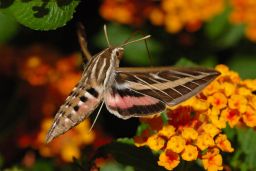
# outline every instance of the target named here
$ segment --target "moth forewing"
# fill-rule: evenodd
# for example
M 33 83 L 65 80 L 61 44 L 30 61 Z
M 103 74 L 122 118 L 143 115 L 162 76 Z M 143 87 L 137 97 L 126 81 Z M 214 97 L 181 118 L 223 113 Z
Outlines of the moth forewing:
M 103 99 L 108 110 L 113 114 L 122 119 L 128 119 L 132 117 L 141 117 L 153 115 L 165 110 L 166 105 L 171 106 L 175 105 L 191 97 L 200 91 L 220 74 L 213 69 L 195 68 L 156 67 L 144 68 L 119 68 L 119 60 L 123 57 L 124 46 L 142 40 L 149 38 L 151 36 L 146 36 L 140 39 L 128 42 L 116 47 L 112 47 L 108 39 L 106 27 L 105 29 L 105 34 L 109 47 L 97 54 L 91 57 L 82 33 L 78 32 L 80 43 L 85 54 L 88 60 L 88 62 L 83 72 L 82 78 L 70 94 L 63 105 L 60 108 L 56 115 L 52 126 L 47 134 L 46 141 L 49 142 L 54 138 L 64 133 L 87 118 L 96 108 Z

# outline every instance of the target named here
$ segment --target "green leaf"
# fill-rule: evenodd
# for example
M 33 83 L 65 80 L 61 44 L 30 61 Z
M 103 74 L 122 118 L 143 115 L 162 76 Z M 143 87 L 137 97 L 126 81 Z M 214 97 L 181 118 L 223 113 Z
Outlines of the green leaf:
M 221 48 L 225 48 L 233 46 L 237 44 L 240 39 L 244 36 L 244 25 L 231 25 L 229 22 L 229 18 L 231 10 L 231 8 L 226 8 L 226 10 L 221 14 L 215 17 L 206 24 L 205 28 L 205 32 L 207 36 L 211 39 L 214 44 L 215 45 Z
M 229 28 L 229 29 L 223 37 L 219 40 L 219 44 L 217 44 L 221 47 L 230 47 L 237 44 L 239 40 L 243 37 L 244 33 L 244 27 L 245 29 L 244 25 L 235 25 Z
M 189 67 L 198 66 L 196 64 L 186 58 L 183 57 L 179 59 L 178 62 L 176 62 L 175 66 L 182 67 Z
M 102 171 L 135 171 L 133 167 L 131 166 L 124 166 L 119 163 L 115 162 L 110 162 L 108 163 L 99 169 Z
M 169 119 L 167 114 L 165 113 L 167 112 L 161 112 L 161 118 L 163 122 L 164 125 L 168 124 Z
M 63 26 L 72 18 L 75 11 L 76 6 L 78 5 L 80 1 L 78 0 L 15 0 L 6 7 L 8 8 L 4 8 L 0 9 L 1 10 L 13 16 L 19 23 L 32 29 L 39 30 L 52 30 Z
M 252 129 L 245 129 L 239 128 L 241 129 L 237 129 L 238 133 L 238 140 L 241 147 L 242 152 L 246 155 L 244 157 L 244 162 L 249 167 L 249 171 L 250 170 L 256 169 L 256 161 L 255 163 L 256 155 L 256 150 L 255 146 L 256 142 L 256 132 Z
M 150 127 L 149 124 L 145 123 L 141 123 L 138 127 L 137 130 L 136 135 L 139 136 L 143 133 L 142 132 Z
M 134 145 L 134 140 L 131 138 L 119 138 L 115 141 L 122 143 L 132 145 Z
M 228 26 L 229 28 L 228 18 L 230 13 L 230 9 L 226 8 L 226 10 L 222 13 L 221 14 L 216 16 L 207 22 L 205 26 L 205 32 L 210 39 L 215 39 L 220 37 L 225 31 Z
M 158 167 L 157 160 L 158 160 L 157 156 L 154 156 L 152 152 L 149 148 L 143 147 L 138 148 L 134 146 L 131 145 L 114 142 L 114 143 L 109 144 L 100 148 L 98 152 L 98 154 L 102 155 L 103 154 L 108 155 L 106 154 L 111 154 L 118 163 L 124 166 L 128 166 L 131 167 L 131 166 L 137 171 L 166 171 L 165 169 L 159 166 Z
M 229 60 L 228 65 L 231 69 L 239 73 L 242 78 L 256 78 L 256 67 L 255 69 L 256 63 L 256 59 L 254 55 L 250 55 L 238 54 Z
M 25 171 L 25 170 L 20 168 L 16 166 L 11 167 L 13 168 L 4 169 L 4 171 Z
M 151 53 L 152 59 L 148 56 L 147 49 L 143 40 L 135 43 L 132 43 L 126 46 L 125 47 L 124 59 L 123 60 L 131 64 L 138 66 L 146 66 L 151 64 L 151 62 L 154 64 L 158 64 L 160 59 L 155 56 L 161 51 L 161 47 L 159 43 L 153 39 L 151 38 L 147 40 L 147 43 L 149 50 L 150 55 Z M 110 43 L 110 44 L 116 46 L 120 45 L 134 34 L 133 33 L 129 28 L 118 24 L 113 23 L 108 25 L 107 26 L 108 35 Z M 108 47 L 105 35 L 104 36 L 103 27 L 102 30 L 94 39 L 94 43 L 99 47 L 103 49 L 107 48 Z M 140 34 L 137 34 L 136 38 L 140 38 L 144 36 Z M 132 40 L 136 39 L 133 35 Z
M 13 17 L 6 15 L 0 12 L 0 44 L 3 43 L 4 43 L 12 38 L 16 33 L 18 28 L 18 24 Z

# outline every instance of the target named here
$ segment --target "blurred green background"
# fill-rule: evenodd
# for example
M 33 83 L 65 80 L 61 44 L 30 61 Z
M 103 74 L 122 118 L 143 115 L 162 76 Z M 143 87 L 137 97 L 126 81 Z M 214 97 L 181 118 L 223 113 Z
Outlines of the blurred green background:
M 132 137 L 135 133 L 139 123 L 137 119 L 133 119 L 126 121 L 121 120 L 111 115 L 104 108 L 95 130 L 96 137 L 93 141 L 76 146 L 81 150 L 80 159 L 72 163 L 58 156 L 61 152 L 53 154 L 39 151 L 46 147 L 40 142 L 31 142 L 37 138 L 42 129 L 42 120 L 53 117 L 56 111 L 72 88 L 82 72 L 82 59 L 76 33 L 78 22 L 84 23 L 88 43 L 88 47 L 91 53 L 95 54 L 108 46 L 103 32 L 103 25 L 107 24 L 111 44 L 120 45 L 137 31 L 134 39 L 148 34 L 152 36 L 148 41 L 148 50 L 152 59 L 148 55 L 147 49 L 143 41 L 129 45 L 125 49 L 125 54 L 120 66 L 159 66 L 176 65 L 185 66 L 193 64 L 209 67 L 213 67 L 218 64 L 224 64 L 240 74 L 243 79 L 256 78 L 256 42 L 255 37 L 256 5 L 248 1 L 229 0 L 209 1 L 204 4 L 199 4 L 197 9 L 186 15 L 196 15 L 192 20 L 180 18 L 182 13 L 173 13 L 166 11 L 173 9 L 169 6 L 164 6 L 161 1 L 145 1 L 133 0 L 129 1 L 107 0 L 103 1 L 37 0 L 0 0 L 0 72 L 1 78 L 0 93 L 1 97 L 0 105 L 1 109 L 0 128 L 0 169 L 17 170 L 86 170 L 88 157 L 93 155 L 98 147 L 109 142 L 114 138 L 127 137 Z M 233 161 L 232 167 L 238 170 L 256 168 L 251 160 L 255 155 L 254 150 L 244 153 L 243 148 L 252 148 L 243 144 L 239 133 L 227 129 L 228 137 L 235 141 L 234 146 L 243 146 L 232 156 L 228 155 L 226 160 Z M 217 3 L 222 3 L 218 11 L 206 13 L 210 17 L 205 17 L 200 13 L 200 8 L 206 8 Z M 239 165 L 241 154 L 249 156 L 248 165 Z M 117 170 L 132 170 L 131 168 L 118 165 L 108 166 Z M 182 5 L 179 9 L 190 10 L 190 6 Z M 248 135 L 254 135 L 254 132 L 247 132 Z M 256 140 L 249 139 L 253 145 Z

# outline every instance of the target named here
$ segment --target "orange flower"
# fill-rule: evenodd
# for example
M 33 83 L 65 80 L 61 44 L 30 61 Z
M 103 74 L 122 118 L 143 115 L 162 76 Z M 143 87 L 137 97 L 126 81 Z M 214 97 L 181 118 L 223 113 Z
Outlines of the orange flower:
M 39 153 L 43 156 L 49 157 L 56 156 L 60 156 L 61 159 L 67 162 L 71 162 L 73 161 L 73 157 L 79 158 L 81 154 L 80 153 L 80 148 L 93 142 L 95 138 L 95 133 L 91 131 L 90 133 L 89 131 L 90 125 L 88 120 L 86 120 L 79 124 L 79 125 L 63 135 L 57 138 L 49 144 L 45 144 L 45 138 L 48 131 L 51 125 L 52 121 L 52 119 L 46 119 L 42 122 L 41 129 L 41 130 L 36 140 L 36 143 L 34 144 L 34 148 L 39 149 Z M 85 134 L 86 130 L 88 132 Z
M 213 138 L 209 135 L 211 134 L 206 133 L 202 133 L 204 134 L 199 135 L 196 142 L 197 147 L 198 147 L 202 150 L 204 150 L 208 148 L 209 147 L 215 146 L 213 145 L 215 144 Z
M 180 136 L 174 136 L 172 137 L 171 137 L 167 144 L 167 147 L 165 148 L 172 150 L 173 152 L 178 153 L 182 152 L 182 151 L 185 147 L 185 143 L 186 143 L 185 139 Z
M 220 154 L 219 155 L 219 150 L 216 148 L 212 148 L 214 149 L 208 150 L 206 154 L 202 156 L 202 162 L 205 169 L 209 171 L 214 171 L 223 170 L 222 162 L 222 158 Z
M 256 111 L 250 107 L 248 107 L 246 112 L 245 112 L 243 116 L 243 120 L 247 126 L 251 127 L 255 127 L 256 125 Z
M 178 167 L 176 166 L 180 163 L 180 159 L 178 154 L 173 152 L 170 150 L 166 150 L 165 152 L 161 153 L 159 158 L 158 165 L 165 167 L 167 170 L 171 170 L 176 167 Z
M 159 135 L 163 136 L 167 138 L 169 138 L 175 134 L 175 127 L 174 127 L 171 125 L 167 125 L 163 126 L 163 128 L 159 131 Z
M 222 111 L 221 114 L 222 117 L 225 118 L 225 119 L 229 124 L 232 129 L 238 122 L 241 116 L 238 110 L 234 109 L 226 109 Z
M 236 72 L 232 71 L 225 65 L 219 65 L 215 68 L 222 73 L 211 85 L 198 95 L 176 106 L 167 108 L 168 123 L 164 126 L 162 122 L 159 122 L 160 117 L 152 118 L 151 121 L 143 119 L 141 119 L 142 122 L 146 122 L 149 126 L 148 130 L 155 133 L 155 137 L 159 136 L 164 139 L 165 143 L 161 143 L 160 152 L 159 166 L 160 165 L 170 169 L 174 169 L 173 158 L 169 163 L 167 160 L 166 151 L 172 152 L 170 154 L 175 154 L 176 158 L 181 157 L 185 160 L 189 161 L 198 159 L 202 159 L 203 165 L 206 170 L 222 170 L 222 158 L 219 151 L 230 152 L 234 151 L 226 135 L 222 133 L 221 129 L 226 127 L 227 123 L 232 127 L 233 127 L 239 124 L 244 126 L 246 125 L 252 127 L 256 126 L 256 96 L 252 92 L 256 87 L 253 83 L 256 83 L 254 80 L 249 80 L 243 81 Z M 180 160 L 174 160 L 176 165 Z M 157 140 L 158 144 L 162 140 Z M 157 128 L 156 123 L 159 123 Z M 206 154 L 203 153 L 207 150 Z M 201 154 L 205 154 L 202 157 Z
M 196 147 L 192 145 L 186 145 L 183 152 L 182 151 L 182 155 L 181 155 L 183 160 L 189 161 L 196 160 L 198 155 L 198 151 Z
M 206 132 L 212 137 L 213 137 L 221 132 L 220 131 L 215 125 L 214 125 L 209 123 L 207 124 L 203 124 L 202 129 Z
M 223 134 L 219 134 L 215 141 L 218 148 L 219 147 L 222 151 L 229 152 L 233 152 L 234 150 L 231 146 L 231 144 L 227 138 L 227 136 Z
M 215 107 L 219 109 L 225 108 L 227 104 L 227 98 L 222 93 L 218 92 L 216 93 L 215 93 L 211 96 L 209 96 L 207 100 L 209 100 L 207 101 Z
M 157 151 L 161 149 L 161 147 L 162 149 L 165 143 L 165 140 L 161 137 L 156 134 L 148 138 L 147 143 L 148 146 L 153 150 Z
M 190 139 L 194 140 L 197 139 L 198 136 L 198 132 L 194 129 L 189 127 L 184 127 L 182 132 L 182 136 L 186 139 L 189 140 Z
M 247 105 L 247 100 L 244 96 L 238 95 L 232 95 L 228 101 L 229 107 L 232 109 L 237 109 L 240 113 L 244 113 L 246 111 Z

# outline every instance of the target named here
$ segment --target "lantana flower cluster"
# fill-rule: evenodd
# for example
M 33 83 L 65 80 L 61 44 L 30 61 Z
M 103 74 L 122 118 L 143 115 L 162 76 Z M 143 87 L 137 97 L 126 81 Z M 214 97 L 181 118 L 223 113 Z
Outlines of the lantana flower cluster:
M 150 1 L 146 1 L 132 0 L 133 1 L 125 0 L 105 0 L 100 8 L 100 12 L 103 17 L 107 19 L 119 22 L 125 24 L 141 24 L 145 19 L 149 19 L 153 25 L 164 26 L 168 32 L 175 33 L 179 31 L 183 28 L 185 28 L 189 31 L 194 31 L 198 30 L 201 26 L 202 22 L 207 21 L 214 16 L 218 14 L 223 11 L 224 7 L 224 0 L 163 0 L 159 2 Z
M 222 74 L 199 94 L 192 98 L 175 107 L 168 108 L 166 114 L 168 119 L 166 124 L 161 117 L 149 118 L 145 118 L 140 121 L 149 126 L 143 132 L 134 138 L 136 146 L 147 146 L 153 150 L 160 153 L 158 164 L 169 170 L 171 170 L 178 166 L 181 160 L 189 161 L 200 160 L 205 170 L 223 170 L 223 162 L 220 152 L 232 152 L 234 151 L 228 138 L 221 130 L 228 125 L 232 128 L 235 126 L 245 126 L 252 127 L 256 126 L 256 97 L 253 93 L 256 89 L 256 80 L 241 80 L 239 76 L 236 72 L 232 71 L 225 65 L 219 65 L 215 68 Z
M 229 0 L 232 2 L 230 2 L 233 8 L 231 13 L 230 18 L 231 23 L 236 24 L 241 24 L 245 25 L 246 28 L 245 33 L 246 35 L 251 41 L 256 42 L 256 17 L 255 13 L 256 9 L 256 1 L 252 0 Z
M 148 19 L 153 25 L 165 27 L 166 31 L 170 33 L 176 33 L 180 31 L 185 28 L 187 31 L 192 32 L 199 30 L 204 22 L 210 21 L 214 17 L 223 13 L 227 9 L 230 11 L 229 16 L 231 24 L 241 24 L 245 26 L 245 34 L 247 38 L 254 42 L 256 41 L 256 18 L 255 14 L 256 8 L 256 1 L 252 0 L 182 0 L 168 0 L 154 1 L 124 0 L 104 0 L 101 6 L 100 11 L 101 16 L 106 19 L 118 22 L 123 24 L 138 25 L 143 23 Z

